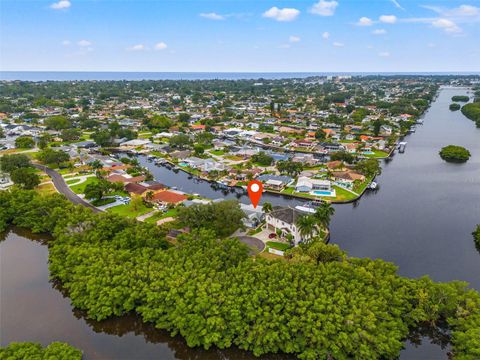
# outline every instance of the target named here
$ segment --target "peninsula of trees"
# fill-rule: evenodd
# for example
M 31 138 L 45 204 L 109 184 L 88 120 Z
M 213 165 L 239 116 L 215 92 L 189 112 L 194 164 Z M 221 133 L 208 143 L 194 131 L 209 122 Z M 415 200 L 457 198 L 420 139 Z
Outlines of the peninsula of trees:
M 73 205 L 60 195 L 43 196 L 33 191 L 13 190 L 0 193 L 0 229 L 12 224 L 29 229 L 37 233 L 50 233 L 54 237 L 49 243 L 49 266 L 51 275 L 62 283 L 74 306 L 85 311 L 90 319 L 100 320 L 134 311 L 158 328 L 183 336 L 189 346 L 228 348 L 234 345 L 257 355 L 280 352 L 294 354 L 301 359 L 397 358 L 410 329 L 429 324 L 434 330 L 438 326 L 447 327 L 451 337 L 453 355 L 460 359 L 477 359 L 480 355 L 480 295 L 462 282 L 436 283 L 426 277 L 410 279 L 399 276 L 395 265 L 379 260 L 350 258 L 336 246 L 315 242 L 288 252 L 286 259 L 272 260 L 249 256 L 249 249 L 236 239 L 225 238 L 201 227 L 187 235 L 180 236 L 175 243 L 169 243 L 162 228 L 106 213 L 95 214 L 89 209 Z

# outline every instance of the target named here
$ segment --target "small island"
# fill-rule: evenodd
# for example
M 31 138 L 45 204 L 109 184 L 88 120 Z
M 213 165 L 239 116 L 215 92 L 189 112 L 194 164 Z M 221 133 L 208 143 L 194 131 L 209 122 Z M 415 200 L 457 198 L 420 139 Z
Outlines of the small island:
M 469 151 L 463 147 L 454 145 L 449 145 L 447 146 L 442 148 L 439 154 L 442 159 L 448 162 L 461 163 L 465 162 L 469 159 L 471 155 Z
M 460 104 L 456 103 L 452 103 L 451 105 L 450 103 L 449 109 L 452 111 L 456 111 L 460 110 L 461 106 Z
M 479 249 L 480 251 L 480 224 L 478 225 L 477 225 L 476 229 L 472 234 L 474 238 L 474 241 L 476 245 Z
M 468 97 L 470 96 L 464 95 L 456 95 L 452 97 L 452 101 L 457 102 L 468 102 L 470 98 Z

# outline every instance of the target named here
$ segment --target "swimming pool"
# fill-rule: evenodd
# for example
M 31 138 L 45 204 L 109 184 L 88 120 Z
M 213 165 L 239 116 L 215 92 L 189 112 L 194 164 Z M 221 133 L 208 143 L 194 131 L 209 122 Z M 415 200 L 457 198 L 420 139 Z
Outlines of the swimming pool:
M 334 197 L 336 196 L 335 191 L 317 190 L 315 190 L 311 192 L 313 195 L 322 196 L 329 196 Z
M 188 164 L 184 162 L 180 162 L 178 165 L 181 167 L 187 167 L 188 165 Z

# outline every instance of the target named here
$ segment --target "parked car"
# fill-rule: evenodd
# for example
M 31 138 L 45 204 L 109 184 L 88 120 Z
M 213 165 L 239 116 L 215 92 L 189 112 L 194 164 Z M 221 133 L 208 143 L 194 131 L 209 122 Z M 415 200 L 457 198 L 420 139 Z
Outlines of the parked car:
M 274 233 L 270 233 L 272 234 L 269 234 L 268 238 L 269 236 L 269 240 L 270 239 L 276 238 L 278 236 Z

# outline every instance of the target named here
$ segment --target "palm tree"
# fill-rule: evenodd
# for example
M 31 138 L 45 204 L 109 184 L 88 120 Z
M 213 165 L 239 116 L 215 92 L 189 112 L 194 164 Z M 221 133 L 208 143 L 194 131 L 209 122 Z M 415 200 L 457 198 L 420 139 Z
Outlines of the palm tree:
M 271 203 L 269 202 L 265 202 L 262 207 L 262 211 L 265 213 L 270 213 L 273 209 L 273 207 Z
M 329 226 L 331 219 L 335 212 L 335 210 L 331 205 L 331 204 L 326 202 L 322 202 L 322 203 L 316 210 L 314 216 L 320 224 L 326 228 Z
M 296 225 L 301 236 L 304 240 L 310 239 L 318 230 L 318 220 L 312 215 L 304 215 L 297 220 Z
M 151 201 L 153 199 L 154 193 L 154 192 L 150 190 L 151 191 L 147 191 L 145 195 L 145 197 L 147 201 Z

